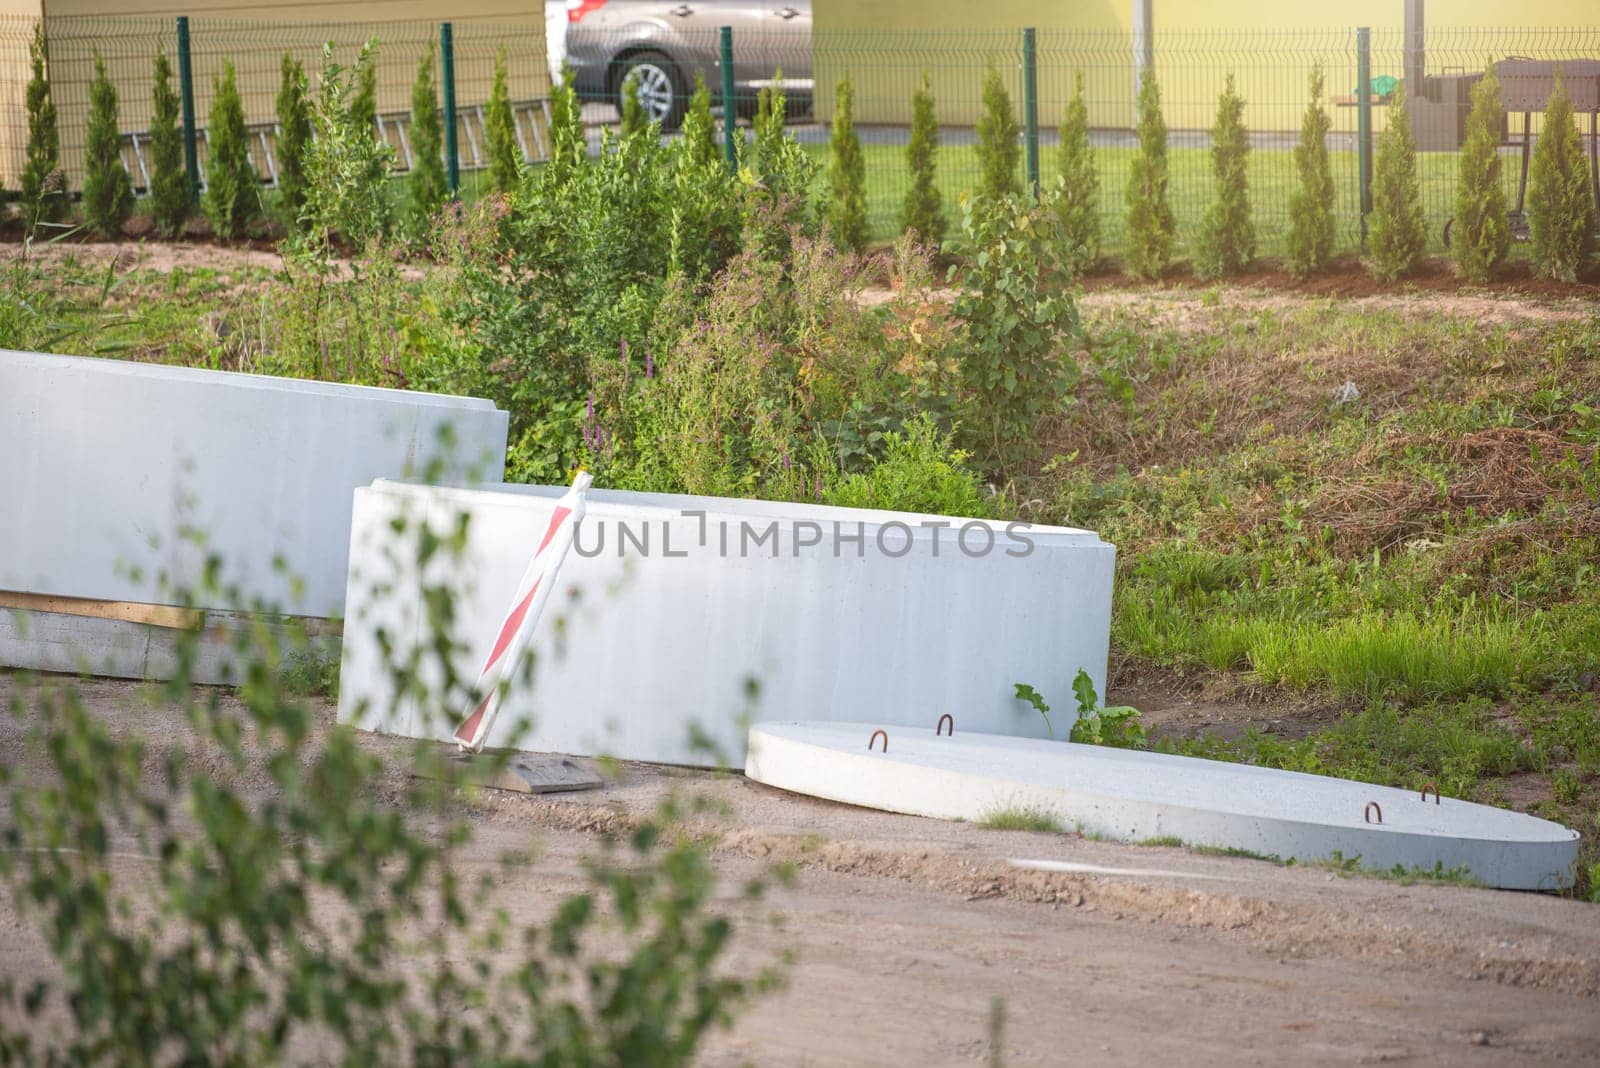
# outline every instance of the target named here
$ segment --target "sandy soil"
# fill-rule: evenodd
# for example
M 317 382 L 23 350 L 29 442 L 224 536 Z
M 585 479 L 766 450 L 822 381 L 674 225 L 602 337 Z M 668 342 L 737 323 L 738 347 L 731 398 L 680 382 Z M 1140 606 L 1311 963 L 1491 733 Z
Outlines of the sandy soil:
M 794 860 L 800 877 L 772 901 L 787 921 L 780 927 L 741 926 L 734 961 L 754 968 L 788 948 L 799 956 L 786 990 L 758 1004 L 706 1049 L 705 1064 L 983 1064 L 988 1004 L 1004 998 L 1006 1065 L 1055 1064 L 1080 1060 L 1207 1064 L 1405 1060 L 1419 1063 L 1600 1062 L 1600 910 L 1561 898 L 1436 885 L 1411 885 L 1159 847 L 1122 846 L 1065 835 L 1006 832 L 867 811 L 784 794 L 734 776 L 630 765 L 619 782 L 599 792 L 541 797 L 493 794 L 472 811 L 477 833 L 465 861 L 488 865 L 505 851 L 538 841 L 539 860 L 502 888 L 518 919 L 534 921 L 582 882 L 580 862 L 603 830 L 623 827 L 673 788 L 692 788 L 726 802 L 732 817 L 718 828 L 714 855 L 730 904 L 741 882 L 777 858 Z M 91 706 L 118 730 L 136 730 L 207 760 L 185 722 L 146 703 L 135 685 L 100 681 L 82 684 Z M 49 973 L 51 964 L 32 925 L 0 891 L 0 973 L 24 981 Z M 26 722 L 0 719 L 0 754 L 13 767 L 38 768 L 23 740 Z M 26 691 L 19 678 L 0 674 L 0 706 Z M 1030 859 L 1082 866 L 1069 872 L 1030 870 Z M 399 753 L 394 743 L 374 737 L 367 743 L 383 753 Z

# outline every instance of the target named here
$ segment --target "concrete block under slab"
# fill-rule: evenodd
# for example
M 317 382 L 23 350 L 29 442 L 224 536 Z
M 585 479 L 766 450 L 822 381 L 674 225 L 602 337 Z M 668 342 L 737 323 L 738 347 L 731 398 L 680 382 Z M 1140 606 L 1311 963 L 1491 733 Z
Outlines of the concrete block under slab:
M 1128 842 L 1174 837 L 1189 845 L 1239 850 L 1301 861 L 1357 858 L 1364 868 L 1460 871 L 1492 887 L 1552 891 L 1572 884 L 1580 840 L 1577 832 L 1529 815 L 1453 799 L 1321 776 L 1155 753 L 961 731 L 940 738 L 933 729 L 873 723 L 783 722 L 751 727 L 745 775 L 776 788 L 870 808 L 938 818 L 980 821 L 1002 809 L 1026 809 L 1052 818 L 1068 829 Z M 880 726 L 887 729 L 869 749 Z

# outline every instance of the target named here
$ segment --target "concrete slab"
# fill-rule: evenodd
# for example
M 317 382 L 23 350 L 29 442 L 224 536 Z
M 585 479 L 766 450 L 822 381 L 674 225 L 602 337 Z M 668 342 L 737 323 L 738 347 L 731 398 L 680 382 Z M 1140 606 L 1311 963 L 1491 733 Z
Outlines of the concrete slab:
M 932 729 L 884 723 L 764 722 L 751 728 L 745 772 L 750 779 L 777 788 L 871 808 L 943 819 L 977 821 L 1005 808 L 1035 810 L 1084 833 L 1132 842 L 1171 837 L 1190 845 L 1240 850 L 1302 861 L 1359 857 L 1363 867 L 1460 871 L 1492 887 L 1552 890 L 1571 884 L 1579 845 L 1578 832 L 1525 814 L 1432 795 L 1312 775 L 1170 755 L 959 731 L 939 738 Z M 867 748 L 880 726 L 888 736 Z
M 529 750 L 681 764 L 742 765 L 746 726 L 754 719 L 881 716 L 888 724 L 925 722 L 944 710 L 994 733 L 1044 734 L 1043 720 L 1013 695 L 1017 681 L 1065 694 L 1080 667 L 1104 690 L 1114 549 L 1091 532 L 1043 525 L 1012 529 L 1001 523 L 789 503 L 596 490 L 588 491 L 587 512 L 531 647 L 536 665 L 531 681 L 517 678 L 487 744 L 504 748 L 520 720 L 532 725 L 516 744 Z M 456 707 L 399 690 L 386 660 L 432 644 L 424 628 L 423 585 L 452 595 L 461 647 L 451 653 L 457 678 L 476 679 L 507 605 L 565 487 L 501 486 L 469 490 L 381 481 L 356 494 L 339 709 L 340 720 L 382 732 L 447 741 Z M 455 530 L 465 517 L 465 552 L 458 562 L 434 554 L 423 576 L 416 567 L 415 529 Z M 440 672 L 428 669 L 421 680 L 437 694 Z
M 209 552 L 221 555 L 224 581 L 237 588 L 238 603 L 202 602 L 198 608 L 226 610 L 259 602 L 298 614 L 326 617 L 342 614 L 353 490 L 383 476 L 421 475 L 436 456 L 442 463 L 430 476 L 451 481 L 502 478 L 508 416 L 486 400 L 111 360 L 0 350 L 0 591 L 150 604 L 178 604 L 156 586 L 162 573 L 181 583 L 195 579 Z M 454 438 L 448 451 L 441 446 L 442 433 Z M 202 549 L 191 532 L 205 536 Z

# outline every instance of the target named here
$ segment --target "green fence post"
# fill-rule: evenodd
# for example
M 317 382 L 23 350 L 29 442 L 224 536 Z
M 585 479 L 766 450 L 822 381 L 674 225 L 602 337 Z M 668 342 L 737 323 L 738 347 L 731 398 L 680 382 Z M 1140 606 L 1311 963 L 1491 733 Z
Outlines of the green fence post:
M 735 105 L 734 86 L 733 32 L 731 26 L 723 26 L 720 30 L 720 57 L 725 143 L 725 158 L 730 171 L 737 166 L 736 147 L 737 110 Z
M 1357 67 L 1358 139 L 1361 239 L 1364 247 L 1367 231 L 1367 216 L 1372 209 L 1373 152 L 1372 134 L 1370 28 L 1361 26 L 1357 31 Z
M 452 197 L 459 195 L 460 177 L 460 164 L 457 125 L 457 114 L 452 23 L 447 21 L 440 24 L 440 40 L 446 159 L 448 184 Z
M 1036 32 L 1034 28 L 1024 28 L 1023 36 L 1024 105 L 1027 180 L 1037 200 L 1040 188 L 1037 71 Z
M 197 149 L 197 135 L 188 16 L 178 16 L 177 21 L 178 72 L 180 85 L 185 163 L 190 199 L 192 203 L 198 203 L 200 196 L 200 179 Z

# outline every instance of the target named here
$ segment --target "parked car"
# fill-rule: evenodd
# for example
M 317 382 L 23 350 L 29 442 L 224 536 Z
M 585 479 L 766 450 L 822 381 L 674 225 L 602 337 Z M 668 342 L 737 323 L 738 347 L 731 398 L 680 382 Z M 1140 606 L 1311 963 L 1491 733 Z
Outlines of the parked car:
M 574 69 L 576 90 L 582 100 L 621 103 L 622 86 L 629 73 L 636 75 L 640 99 L 649 117 L 668 129 L 676 129 L 685 113 L 697 71 L 703 74 L 714 101 L 721 103 L 720 28 L 728 25 L 733 31 L 735 106 L 742 113 L 752 112 L 759 90 L 774 84 L 774 73 L 781 67 L 790 115 L 808 112 L 812 95 L 811 0 L 567 0 L 566 62 Z

